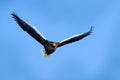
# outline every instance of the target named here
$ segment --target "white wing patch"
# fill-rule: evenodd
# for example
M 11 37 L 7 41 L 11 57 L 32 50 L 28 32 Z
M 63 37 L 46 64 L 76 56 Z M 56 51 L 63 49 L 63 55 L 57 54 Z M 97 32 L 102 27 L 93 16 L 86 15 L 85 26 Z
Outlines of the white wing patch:
M 42 35 L 42 39 L 43 37 L 46 41 L 46 38 L 38 31 L 36 27 L 30 24 L 27 24 L 31 26 L 30 27 L 36 31 L 41 37 Z
M 68 38 L 61 41 L 59 42 L 61 43 L 68 40 L 73 38 L 76 37 L 81 36 L 79 35 L 85 34 L 83 33 L 81 34 L 77 34 Z

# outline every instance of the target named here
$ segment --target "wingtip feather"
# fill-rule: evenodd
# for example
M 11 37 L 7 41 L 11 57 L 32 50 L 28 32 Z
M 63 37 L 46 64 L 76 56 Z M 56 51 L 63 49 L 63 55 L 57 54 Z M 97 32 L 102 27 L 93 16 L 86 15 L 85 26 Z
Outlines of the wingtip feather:
M 92 25 L 89 31 L 89 34 L 93 32 L 93 28 L 94 28 Z
M 12 15 L 12 16 L 15 20 L 19 19 L 19 18 L 15 12 L 14 12 L 10 14 Z

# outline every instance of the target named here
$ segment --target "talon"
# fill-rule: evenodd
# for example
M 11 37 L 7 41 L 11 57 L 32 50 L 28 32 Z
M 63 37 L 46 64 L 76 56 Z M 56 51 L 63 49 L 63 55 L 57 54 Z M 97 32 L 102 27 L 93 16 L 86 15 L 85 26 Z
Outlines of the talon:
M 49 57 L 51 55 L 46 53 L 44 55 L 45 57 Z

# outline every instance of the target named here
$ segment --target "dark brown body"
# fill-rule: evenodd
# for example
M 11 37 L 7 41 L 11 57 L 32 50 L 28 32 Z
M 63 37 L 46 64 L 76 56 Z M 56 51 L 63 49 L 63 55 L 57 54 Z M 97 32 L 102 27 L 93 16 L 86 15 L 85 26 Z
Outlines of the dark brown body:
M 53 53 L 56 49 L 59 44 L 60 43 L 50 41 L 46 41 L 46 45 L 44 47 L 46 56 L 47 55 L 49 55 Z

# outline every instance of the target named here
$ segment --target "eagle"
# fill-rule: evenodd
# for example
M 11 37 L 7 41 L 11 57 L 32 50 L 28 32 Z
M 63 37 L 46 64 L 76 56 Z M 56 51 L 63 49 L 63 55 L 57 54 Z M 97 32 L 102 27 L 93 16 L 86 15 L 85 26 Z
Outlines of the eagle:
M 59 42 L 56 42 L 48 40 L 32 25 L 31 25 L 23 20 L 17 15 L 14 13 L 11 14 L 12 16 L 19 26 L 31 36 L 39 42 L 44 48 L 44 50 L 42 50 L 42 52 L 44 55 L 44 56 L 48 57 L 49 56 L 54 52 L 55 52 L 56 49 L 60 47 L 73 42 L 78 41 L 87 36 L 91 34 L 93 30 L 93 27 L 91 26 L 90 30 L 87 32 L 80 34 L 78 34 L 63 40 Z

